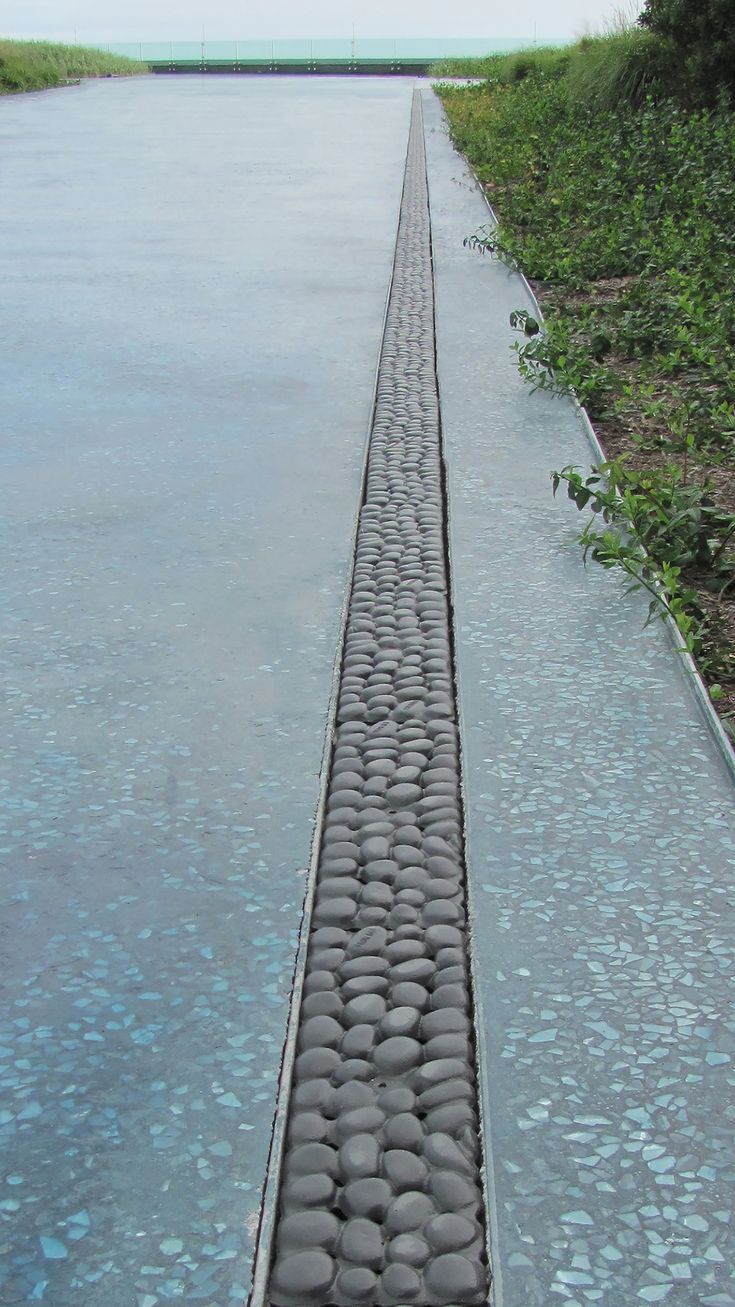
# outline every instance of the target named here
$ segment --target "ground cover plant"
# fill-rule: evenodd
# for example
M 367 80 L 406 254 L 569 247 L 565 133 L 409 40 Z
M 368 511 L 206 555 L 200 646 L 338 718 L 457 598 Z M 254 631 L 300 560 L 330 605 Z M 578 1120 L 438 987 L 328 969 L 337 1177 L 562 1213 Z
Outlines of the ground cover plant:
M 0 40 L 0 94 L 24 92 L 61 86 L 86 77 L 121 76 L 147 72 L 147 66 L 123 57 L 84 47 L 62 45 L 39 41 L 20 41 Z
M 523 309 L 514 314 L 519 369 L 532 385 L 575 393 L 590 413 L 607 456 L 600 468 L 555 470 L 554 491 L 565 490 L 581 509 L 594 511 L 579 535 L 586 555 L 624 572 L 630 585 L 649 591 L 653 613 L 667 611 L 677 622 L 684 647 L 695 655 L 727 726 L 735 720 L 735 305 L 730 292 L 735 272 L 735 116 L 726 80 L 713 87 L 712 76 L 684 78 L 672 34 L 637 25 L 560 50 L 533 51 L 485 61 L 485 79 L 480 85 L 439 87 L 456 145 L 467 155 L 498 216 L 499 225 L 474 234 L 470 243 L 524 269 L 543 308 L 543 324 Z M 735 0 L 711 0 L 734 10 Z

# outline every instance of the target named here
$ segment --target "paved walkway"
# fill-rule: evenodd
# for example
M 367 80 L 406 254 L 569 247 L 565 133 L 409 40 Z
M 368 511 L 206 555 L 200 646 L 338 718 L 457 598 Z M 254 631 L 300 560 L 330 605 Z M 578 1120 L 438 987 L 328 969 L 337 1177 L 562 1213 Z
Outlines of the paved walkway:
M 412 94 L 411 82 L 203 80 L 94 86 L 2 104 L 10 204 L 0 217 L 14 316 L 13 348 L 5 353 L 4 556 L 14 558 L 3 625 L 10 708 L 3 968 L 7 994 L 0 1138 L 10 1160 L 0 1198 L 0 1302 L 48 1301 L 56 1307 L 150 1307 L 177 1297 L 218 1307 L 246 1300 L 266 1166 L 351 549 L 382 317 L 391 271 Z M 436 292 L 437 361 L 446 465 L 484 1151 L 485 1207 L 496 1307 L 597 1303 L 733 1304 L 732 1179 L 732 916 L 727 915 L 733 860 L 731 779 L 663 629 L 641 630 L 643 609 L 600 570 L 584 571 L 571 541 L 577 513 L 551 500 L 548 469 L 590 457 L 573 407 L 524 390 L 514 371 L 507 314 L 525 301 L 519 280 L 461 245 L 487 216 L 482 199 L 447 140 L 436 99 L 423 92 Z M 380 1302 L 451 1302 L 434 1271 L 417 1291 L 383 1274 Z M 271 1159 L 264 1237 L 279 1213 L 276 1152 Z M 392 1235 L 421 1242 L 436 1214 L 427 1212 Z

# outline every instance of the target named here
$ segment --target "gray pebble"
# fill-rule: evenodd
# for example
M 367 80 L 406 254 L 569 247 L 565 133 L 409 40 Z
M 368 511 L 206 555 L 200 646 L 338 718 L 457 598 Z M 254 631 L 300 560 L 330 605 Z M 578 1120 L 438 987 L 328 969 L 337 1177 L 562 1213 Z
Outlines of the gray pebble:
M 485 1299 L 486 1277 L 485 1269 L 476 1257 L 465 1257 L 458 1253 L 446 1253 L 430 1262 L 426 1270 L 426 1284 L 431 1293 L 442 1302 L 449 1302 L 462 1304 L 480 1302 Z
M 351 1217 L 344 1223 L 340 1240 L 340 1254 L 349 1261 L 373 1269 L 380 1269 L 384 1259 L 383 1237 L 381 1227 L 375 1222 L 362 1217 Z
M 417 1071 L 415 1077 L 416 1083 L 415 1087 L 419 1093 L 429 1089 L 433 1086 L 455 1078 L 460 1079 L 466 1079 L 469 1074 L 468 1068 L 464 1062 L 455 1058 L 444 1058 L 426 1062 Z
M 348 790 L 360 792 L 363 781 L 363 777 L 359 774 L 353 771 L 339 769 L 339 765 L 332 768 L 332 774 L 331 789 L 332 793 L 336 793 L 340 791 Z
M 428 1183 L 428 1190 L 434 1197 L 439 1207 L 446 1211 L 454 1211 L 467 1208 L 478 1208 L 480 1200 L 480 1187 L 465 1175 L 452 1170 L 439 1170 L 431 1172 Z
M 304 983 L 304 994 L 310 994 L 331 990 L 335 990 L 337 986 L 337 980 L 331 972 L 321 970 L 309 972 L 306 976 Z
M 390 965 L 394 967 L 402 962 L 418 958 L 426 959 L 426 949 L 419 929 L 416 938 L 398 940 L 387 945 L 384 954 Z
M 477 1125 L 477 1115 L 469 1101 L 447 1103 L 428 1112 L 424 1122 L 426 1129 L 431 1132 L 440 1132 L 449 1134 L 455 1139 L 460 1141 L 464 1139 L 467 1129 L 474 1130 Z
M 308 965 L 310 970 L 322 970 L 331 971 L 338 966 L 343 960 L 345 956 L 345 950 L 340 948 L 329 948 L 310 951 Z
M 352 1082 L 332 1091 L 334 1114 L 345 1113 L 363 1107 L 371 1107 L 376 1105 L 376 1095 L 374 1090 L 369 1086 L 356 1082 Z
M 378 1280 L 374 1272 L 365 1267 L 348 1267 L 340 1272 L 337 1278 L 336 1287 L 338 1299 L 350 1304 L 354 1302 L 360 1303 L 374 1300 L 377 1292 Z
M 465 965 L 461 964 L 450 967 L 442 968 L 435 977 L 433 984 L 434 992 L 448 984 L 464 984 L 467 980 L 467 969 Z
M 350 1109 L 349 1111 L 340 1113 L 336 1125 L 336 1135 L 341 1142 L 357 1134 L 370 1134 L 380 1129 L 385 1121 L 385 1113 L 375 1105 L 368 1105 Z
M 375 905 L 367 905 L 360 908 L 356 917 L 356 923 L 359 927 L 381 925 L 387 920 L 387 914 L 386 909 Z
M 378 881 L 389 884 L 392 884 L 399 870 L 398 865 L 393 859 L 380 859 L 365 863 L 362 869 L 362 876 L 364 881 Z
M 407 1085 L 401 1085 L 392 1087 L 381 1092 L 378 1098 L 378 1103 L 388 1116 L 393 1116 L 404 1113 L 410 1113 L 415 1110 L 417 1103 L 416 1095 Z
M 357 876 L 346 876 L 342 874 L 331 876 L 327 873 L 322 873 L 317 891 L 317 904 L 321 905 L 327 900 L 338 898 L 349 898 L 356 900 L 361 888 L 361 883 Z
M 378 1142 L 373 1134 L 360 1133 L 352 1135 L 346 1139 L 339 1150 L 339 1162 L 340 1178 L 348 1180 L 357 1179 L 366 1176 L 377 1175 L 380 1168 L 381 1150 Z
M 295 1085 L 292 1094 L 292 1103 L 294 1108 L 307 1111 L 312 1108 L 317 1108 L 322 1115 L 331 1116 L 335 1093 L 329 1080 L 325 1078 L 314 1078 Z
M 437 967 L 441 970 L 454 965 L 461 965 L 467 968 L 467 960 L 462 949 L 455 947 L 445 947 L 439 949 L 435 956 Z
M 398 1235 L 391 1239 L 386 1249 L 386 1255 L 389 1262 L 395 1262 L 418 1267 L 423 1267 L 431 1254 L 431 1250 L 427 1242 L 420 1235 L 407 1233 Z
M 293 1112 L 289 1132 L 289 1146 L 310 1142 L 324 1142 L 328 1133 L 328 1122 L 320 1113 L 305 1111 Z
M 474 1085 L 467 1076 L 441 1079 L 430 1088 L 421 1093 L 420 1098 L 421 1109 L 428 1110 L 440 1106 L 447 1102 L 474 1101 Z M 440 1059 L 445 1062 L 451 1059 Z M 463 1058 L 462 1063 L 466 1062 Z
M 334 1214 L 324 1211 L 307 1211 L 294 1213 L 283 1218 L 277 1228 L 277 1246 L 280 1253 L 292 1252 L 304 1248 L 318 1247 L 329 1252 L 334 1252 L 341 1229 L 340 1223 Z
M 394 833 L 394 827 L 392 823 L 382 820 L 374 820 L 366 825 L 361 819 L 360 829 L 357 835 L 360 848 L 368 840 L 374 837 L 391 838 Z
M 422 923 L 429 928 L 435 925 L 455 925 L 464 921 L 464 913 L 462 907 L 454 900 L 429 900 L 423 908 L 421 914 Z M 426 893 L 430 896 L 431 891 L 429 887 Z
M 428 1195 L 416 1190 L 410 1190 L 401 1194 L 390 1203 L 385 1216 L 385 1223 L 388 1230 L 394 1234 L 409 1232 L 419 1230 L 429 1218 L 435 1214 L 435 1206 L 433 1201 Z
M 414 1007 L 423 1012 L 429 1004 L 430 998 L 428 991 L 425 987 L 413 981 L 402 981 L 393 987 L 391 994 L 392 1003 L 396 1006 L 405 1006 Z
M 299 1035 L 299 1048 L 303 1050 L 321 1048 L 337 1048 L 343 1034 L 343 1029 L 339 1022 L 332 1017 L 325 1015 L 318 1015 L 309 1018 L 302 1023 Z
M 316 1077 L 323 1078 L 330 1077 L 340 1062 L 339 1054 L 334 1049 L 312 1048 L 299 1054 L 294 1065 L 295 1078 L 299 1081 Z
M 399 1112 L 399 1115 L 387 1119 L 383 1136 L 387 1148 L 396 1149 L 408 1149 L 412 1154 L 424 1148 L 425 1136 L 421 1121 L 407 1112 Z
M 445 860 L 442 865 L 452 867 L 452 872 L 449 878 L 454 880 L 459 862 L 458 854 L 453 847 L 446 839 L 436 835 L 428 835 L 423 838 L 423 850 L 427 857 L 432 859 L 438 857 Z M 438 878 L 442 878 L 442 870 L 435 863 L 431 873 Z
M 315 930 L 310 939 L 311 947 L 315 950 L 323 948 L 340 947 L 345 947 L 349 937 L 348 932 L 343 929 L 331 927 L 323 927 Z
M 384 1176 L 397 1194 L 407 1190 L 422 1188 L 427 1178 L 428 1170 L 425 1161 L 414 1152 L 408 1150 L 390 1149 L 384 1154 L 382 1166 Z
M 416 908 L 403 904 L 395 906 L 391 911 L 387 919 L 387 924 L 389 928 L 394 929 L 406 924 L 416 924 L 419 920 L 419 912 Z
M 427 858 L 427 869 L 430 873 L 432 877 L 443 880 L 447 879 L 451 881 L 456 880 L 461 871 L 461 865 L 458 859 L 453 858 L 450 856 L 442 856 L 434 855 Z
M 323 1174 L 335 1178 L 338 1171 L 337 1151 L 324 1143 L 305 1143 L 289 1150 L 287 1157 L 287 1169 L 289 1177 Z
M 314 915 L 314 920 L 320 923 L 347 922 L 354 918 L 355 910 L 355 900 L 351 898 L 339 897 L 333 899 L 317 900 Z
M 381 1277 L 381 1288 L 389 1301 L 402 1304 L 418 1297 L 422 1292 L 422 1281 L 420 1275 L 413 1267 L 398 1263 L 393 1263 L 384 1270 Z
M 386 1212 L 393 1199 L 391 1188 L 385 1180 L 373 1177 L 369 1177 L 350 1181 L 343 1189 L 340 1196 L 340 1205 L 347 1216 L 363 1216 L 378 1222 L 383 1221 Z
M 466 984 L 450 984 L 442 987 L 432 994 L 430 1005 L 433 1010 L 437 1011 L 443 1009 L 458 1009 L 462 1011 L 467 1011 L 469 1007 L 469 992 Z
M 385 1075 L 404 1075 L 421 1061 L 423 1054 L 422 1046 L 417 1040 L 403 1036 L 396 1036 L 389 1038 L 378 1044 L 373 1053 L 373 1061 L 377 1071 Z
M 448 1058 L 460 1058 L 469 1063 L 472 1058 L 471 1044 L 465 1035 L 449 1033 L 435 1037 L 426 1044 L 424 1052 L 426 1061 Z M 471 1089 L 472 1095 L 475 1089 Z
M 323 991 L 307 995 L 303 1000 L 301 1008 L 301 1017 L 308 1018 L 319 1016 L 326 1016 L 337 1018 L 342 1013 L 343 1003 L 338 993 L 334 991 Z
M 346 1026 L 368 1023 L 377 1023 L 385 1013 L 387 1006 L 385 999 L 378 993 L 363 993 L 358 996 L 350 999 L 344 1007 L 343 1018 Z
M 352 1057 L 342 1061 L 332 1074 L 332 1082 L 336 1087 L 355 1079 L 365 1081 L 369 1080 L 373 1073 L 371 1063 L 365 1059 Z
M 423 1155 L 431 1166 L 444 1170 L 467 1172 L 471 1172 L 473 1168 L 472 1163 L 456 1141 L 447 1134 L 439 1132 L 434 1132 L 426 1136 L 422 1149 Z
M 419 849 L 410 844 L 396 842 L 393 847 L 392 854 L 394 860 L 400 868 L 416 866 L 421 864 L 423 860 L 423 856 Z M 402 831 L 400 835 L 402 838 Z
M 406 905 L 419 909 L 423 906 L 426 901 L 426 896 L 420 889 L 404 889 L 399 891 L 396 895 L 395 901 L 397 906 Z
M 422 1038 L 428 1041 L 442 1034 L 455 1033 L 468 1034 L 470 1030 L 470 1021 L 463 1011 L 450 1008 L 427 1013 L 423 1016 L 421 1024 L 421 1032 Z
M 345 1003 L 361 996 L 369 994 L 383 995 L 387 993 L 390 986 L 388 978 L 379 976 L 370 975 L 368 976 L 355 977 L 344 982 L 340 989 L 341 996 Z
M 334 1279 L 335 1267 L 333 1260 L 328 1254 L 320 1250 L 302 1250 L 276 1259 L 272 1275 L 272 1287 L 275 1292 L 274 1301 L 278 1301 L 277 1295 L 281 1294 L 286 1295 L 287 1299 L 314 1299 L 328 1293 Z
M 345 1033 L 341 1041 L 340 1048 L 341 1054 L 348 1059 L 357 1058 L 368 1058 L 376 1042 L 376 1030 L 374 1025 L 362 1024 L 353 1027 Z
M 418 1009 L 404 1006 L 394 1008 L 387 1012 L 380 1022 L 379 1029 L 380 1035 L 384 1038 L 389 1038 L 395 1036 L 414 1036 L 418 1030 L 421 1019 L 421 1014 Z
M 360 894 L 360 903 L 366 906 L 379 907 L 383 909 L 389 909 L 393 902 L 393 894 L 389 886 L 380 881 L 374 881 L 364 886 Z
M 386 792 L 386 799 L 391 808 L 398 809 L 409 807 L 419 802 L 422 798 L 422 790 L 417 784 L 404 783 L 390 786 Z
M 381 836 L 371 836 L 362 843 L 360 849 L 360 855 L 363 861 L 368 862 L 377 860 L 388 859 L 390 855 L 390 844 L 388 839 Z
M 419 889 L 424 889 L 430 884 L 431 878 L 429 874 L 423 867 L 412 865 L 403 867 L 402 866 L 394 878 L 394 884 L 396 891 L 408 888 Z
M 388 973 L 390 962 L 388 958 L 377 955 L 364 955 L 342 963 L 339 968 L 340 978 L 345 980 L 364 975 L 382 975 Z M 386 953 L 392 946 L 388 946 Z
M 332 1207 L 336 1190 L 334 1182 L 327 1174 L 313 1174 L 297 1177 L 293 1179 L 287 1178 L 284 1184 L 281 1197 L 283 1206 L 287 1211 L 291 1208 L 317 1207 L 329 1210 Z
M 414 958 L 392 966 L 390 974 L 391 981 L 397 985 L 402 982 L 408 982 L 424 984 L 434 978 L 436 970 L 434 962 L 426 958 Z

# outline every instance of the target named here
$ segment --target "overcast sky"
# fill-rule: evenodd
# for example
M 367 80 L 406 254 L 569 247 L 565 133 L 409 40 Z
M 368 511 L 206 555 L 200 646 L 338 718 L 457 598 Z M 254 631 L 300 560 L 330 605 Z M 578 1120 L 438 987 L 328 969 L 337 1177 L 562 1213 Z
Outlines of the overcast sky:
M 616 5 L 612 0 L 491 0 L 313 0 L 308 4 L 293 0 L 0 0 L 0 35 L 73 40 L 75 35 L 81 43 L 151 40 L 200 40 L 203 26 L 208 39 L 232 39 L 298 37 L 350 37 L 354 23 L 357 37 L 460 37 L 533 39 L 535 29 L 536 37 L 571 37 L 600 27 L 616 8 L 637 8 L 635 0 Z

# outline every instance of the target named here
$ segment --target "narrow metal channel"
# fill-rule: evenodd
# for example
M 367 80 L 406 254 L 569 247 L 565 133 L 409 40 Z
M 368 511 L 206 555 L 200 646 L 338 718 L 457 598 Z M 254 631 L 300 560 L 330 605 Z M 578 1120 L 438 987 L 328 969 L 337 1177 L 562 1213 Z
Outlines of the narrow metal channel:
M 333 746 L 311 911 L 300 1007 L 291 1024 L 296 1042 L 288 1109 L 270 1167 L 277 1190 L 275 1220 L 262 1229 L 252 1300 L 254 1307 L 368 1307 L 439 1307 L 486 1302 L 489 1291 L 466 899 L 458 719 L 454 682 L 439 406 L 437 393 L 430 225 L 420 93 L 415 93 L 393 279 L 385 324 L 339 685 Z

